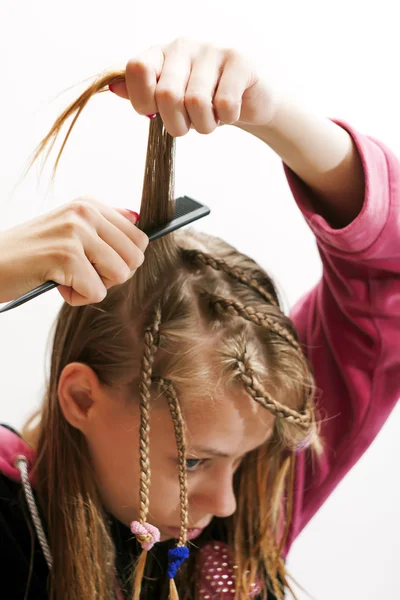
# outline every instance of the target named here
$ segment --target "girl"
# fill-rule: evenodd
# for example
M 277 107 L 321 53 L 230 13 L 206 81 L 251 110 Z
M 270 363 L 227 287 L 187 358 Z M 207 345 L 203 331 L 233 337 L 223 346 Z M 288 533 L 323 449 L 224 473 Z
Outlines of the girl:
M 284 562 L 293 541 L 376 436 L 400 396 L 400 354 L 394 339 L 400 325 L 400 163 L 383 144 L 355 132 L 350 126 L 315 117 L 280 96 L 241 54 L 184 38 L 152 49 L 128 63 L 125 70 L 101 76 L 61 115 L 37 151 L 36 157 L 51 144 L 70 115 L 76 119 L 93 94 L 109 90 L 130 101 L 137 112 L 151 117 L 140 221 L 143 231 L 169 220 L 173 213 L 174 139 L 192 128 L 205 135 L 221 124 L 237 126 L 262 140 L 281 156 L 294 198 L 315 234 L 324 269 L 320 283 L 298 302 L 290 318 L 283 314 L 272 279 L 252 260 L 222 240 L 189 228 L 149 243 L 127 210 L 110 208 L 85 198 L 0 234 L 0 301 L 9 300 L 48 280 L 55 280 L 65 301 L 56 322 L 49 382 L 37 421 L 28 423 L 21 433 L 0 426 L 0 507 L 2 583 L 7 598 L 97 599 L 124 598 L 242 599 L 247 598 L 282 599 L 290 584 Z

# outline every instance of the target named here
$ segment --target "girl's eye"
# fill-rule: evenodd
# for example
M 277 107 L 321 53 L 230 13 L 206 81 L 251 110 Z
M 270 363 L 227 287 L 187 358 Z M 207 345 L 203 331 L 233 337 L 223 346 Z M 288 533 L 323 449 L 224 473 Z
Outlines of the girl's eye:
M 203 466 L 206 461 L 206 459 L 187 459 L 186 462 L 186 467 L 188 472 L 193 472 L 198 470 Z

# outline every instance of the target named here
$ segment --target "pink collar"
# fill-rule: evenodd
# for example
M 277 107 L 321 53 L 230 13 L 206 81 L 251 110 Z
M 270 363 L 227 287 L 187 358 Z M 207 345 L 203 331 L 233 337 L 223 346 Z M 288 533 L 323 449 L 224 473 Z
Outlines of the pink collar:
M 28 464 L 28 470 L 31 471 L 34 463 L 35 453 L 33 449 L 23 440 L 16 434 L 4 426 L 0 426 L 0 472 L 7 476 L 10 479 L 17 482 L 21 482 L 20 472 L 15 465 L 16 458 L 21 455 L 27 458 Z M 34 478 L 30 475 L 31 484 L 34 486 Z

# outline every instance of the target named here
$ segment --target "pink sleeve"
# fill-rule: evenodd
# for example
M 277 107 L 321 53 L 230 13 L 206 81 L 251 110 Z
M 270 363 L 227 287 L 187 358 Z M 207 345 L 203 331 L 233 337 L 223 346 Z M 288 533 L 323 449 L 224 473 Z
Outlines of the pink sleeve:
M 324 422 L 321 429 L 325 447 L 324 454 L 319 462 L 311 462 L 309 452 L 303 452 L 298 457 L 296 470 L 294 516 L 285 554 L 297 536 L 341 480 L 363 454 L 379 432 L 400 397 L 400 163 L 393 153 L 380 142 L 359 134 L 346 124 L 337 123 L 352 135 L 362 159 L 366 184 L 364 204 L 359 216 L 345 228 L 337 230 L 331 229 L 325 219 L 314 212 L 305 184 L 285 166 L 288 181 L 297 204 L 315 235 L 323 266 L 322 281 L 296 304 L 291 315 L 313 368 L 318 390 L 318 402 Z

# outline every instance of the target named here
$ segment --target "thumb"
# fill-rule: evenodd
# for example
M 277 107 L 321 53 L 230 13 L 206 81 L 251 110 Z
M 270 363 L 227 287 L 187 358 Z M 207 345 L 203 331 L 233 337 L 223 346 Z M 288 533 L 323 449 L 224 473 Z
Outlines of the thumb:
M 125 99 L 129 99 L 129 95 L 127 90 L 126 83 L 124 81 L 115 83 L 109 85 L 109 90 L 120 97 Z

